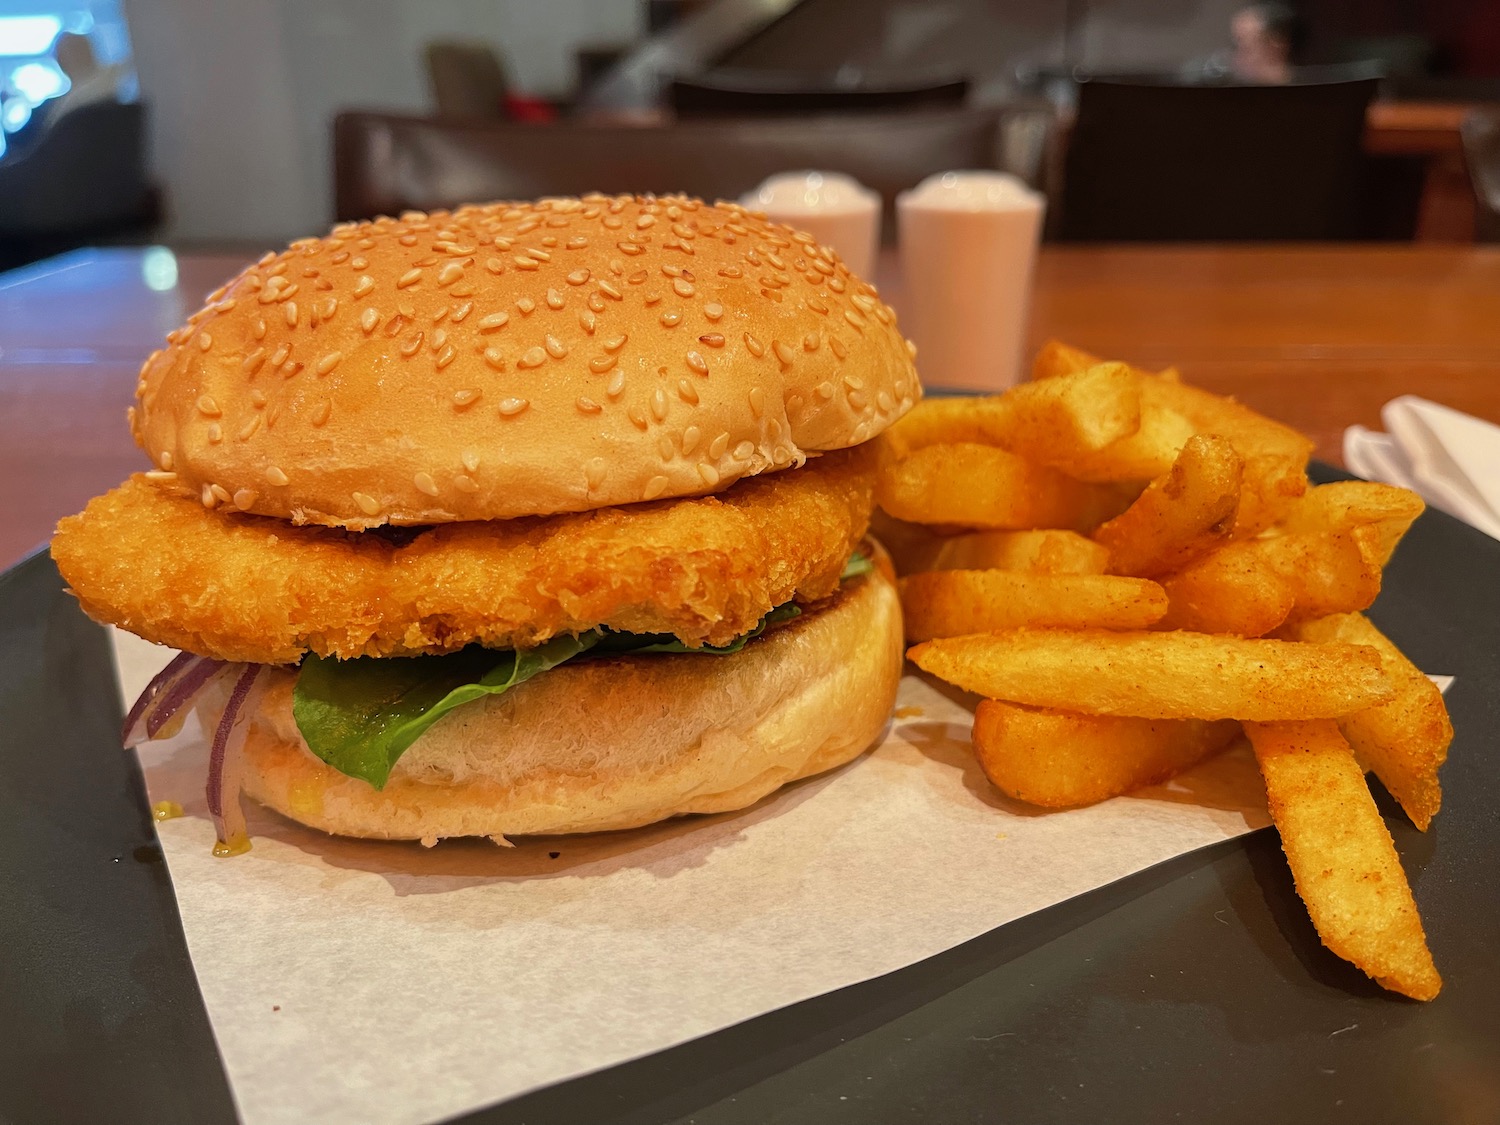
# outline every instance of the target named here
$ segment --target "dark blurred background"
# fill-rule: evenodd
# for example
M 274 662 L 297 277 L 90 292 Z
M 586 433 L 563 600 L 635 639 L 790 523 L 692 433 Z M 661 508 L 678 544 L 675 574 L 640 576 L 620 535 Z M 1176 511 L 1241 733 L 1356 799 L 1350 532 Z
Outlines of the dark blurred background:
M 0 269 L 77 245 L 151 240 L 186 246 L 282 243 L 335 219 L 489 197 L 600 189 L 742 194 L 770 171 L 811 166 L 852 172 L 888 197 L 932 172 L 968 165 L 1008 169 L 1049 194 L 1048 237 L 1083 240 L 1293 238 L 1472 240 L 1493 235 L 1500 106 L 1500 4 L 1492 0 L 1326 0 L 1253 6 L 1234 0 L 425 0 L 0 0 Z M 1173 185 L 1197 214 L 1182 218 Z

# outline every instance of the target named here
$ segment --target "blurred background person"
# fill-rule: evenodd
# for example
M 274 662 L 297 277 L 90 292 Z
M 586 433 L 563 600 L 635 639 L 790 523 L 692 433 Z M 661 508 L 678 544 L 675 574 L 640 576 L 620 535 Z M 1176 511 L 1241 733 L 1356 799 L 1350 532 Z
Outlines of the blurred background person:
M 1233 47 L 1230 59 L 1230 70 L 1233 77 L 1241 81 L 1268 84 L 1285 84 L 1291 80 L 1294 66 L 1300 62 L 1305 36 L 1304 23 L 1297 11 L 1289 5 L 1275 2 L 1249 5 L 1232 15 L 1230 27 Z

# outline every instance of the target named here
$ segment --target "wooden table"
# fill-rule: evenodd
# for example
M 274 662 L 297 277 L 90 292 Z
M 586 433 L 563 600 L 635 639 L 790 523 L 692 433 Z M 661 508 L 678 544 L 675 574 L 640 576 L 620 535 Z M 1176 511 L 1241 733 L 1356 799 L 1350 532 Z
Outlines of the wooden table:
M 1178 365 L 1189 379 L 1299 426 L 1317 439 L 1319 457 L 1338 463 L 1342 428 L 1353 422 L 1378 426 L 1380 405 L 1396 395 L 1415 392 L 1500 423 L 1500 249 L 1449 247 L 1353 248 L 1067 248 L 1044 249 L 1038 268 L 1031 344 L 1056 336 L 1101 354 L 1150 366 Z M 0 569 L 46 540 L 53 523 L 146 464 L 123 420 L 141 360 L 244 259 L 224 256 L 170 257 L 165 251 L 103 250 L 80 252 L 0 277 Z M 883 289 L 900 308 L 899 276 L 893 254 L 881 262 Z

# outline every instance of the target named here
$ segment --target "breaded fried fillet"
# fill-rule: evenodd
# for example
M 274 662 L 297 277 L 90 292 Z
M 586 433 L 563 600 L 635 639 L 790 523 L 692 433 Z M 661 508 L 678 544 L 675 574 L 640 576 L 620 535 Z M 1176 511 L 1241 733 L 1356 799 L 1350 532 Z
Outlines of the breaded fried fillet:
M 800 470 L 747 479 L 716 495 L 547 517 L 453 523 L 389 538 L 205 508 L 138 475 L 60 523 L 51 550 L 61 572 L 88 614 L 155 641 L 221 659 L 273 664 L 295 663 L 306 652 L 343 657 L 404 655 L 455 650 L 473 642 L 496 648 L 533 646 L 555 635 L 603 626 L 636 633 L 672 633 L 687 644 L 722 644 L 752 628 L 769 609 L 788 600 L 814 600 L 834 591 L 843 565 L 866 530 L 872 504 L 873 456 L 866 446 L 813 458 Z

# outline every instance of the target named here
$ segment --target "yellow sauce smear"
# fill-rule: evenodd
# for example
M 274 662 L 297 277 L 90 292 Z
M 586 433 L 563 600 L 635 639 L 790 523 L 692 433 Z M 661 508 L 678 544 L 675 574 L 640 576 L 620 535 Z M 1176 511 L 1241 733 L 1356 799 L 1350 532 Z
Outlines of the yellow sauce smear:
M 184 816 L 184 808 L 176 801 L 164 800 L 155 803 L 152 807 L 152 813 L 155 820 L 162 821 L 178 818 Z
M 212 854 L 217 857 L 229 857 L 243 854 L 251 850 L 251 843 L 247 835 L 239 834 L 227 841 L 216 841 Z
M 903 706 L 895 709 L 894 713 L 894 717 L 900 719 L 907 718 L 922 717 L 925 713 L 921 707 L 913 706 Z

